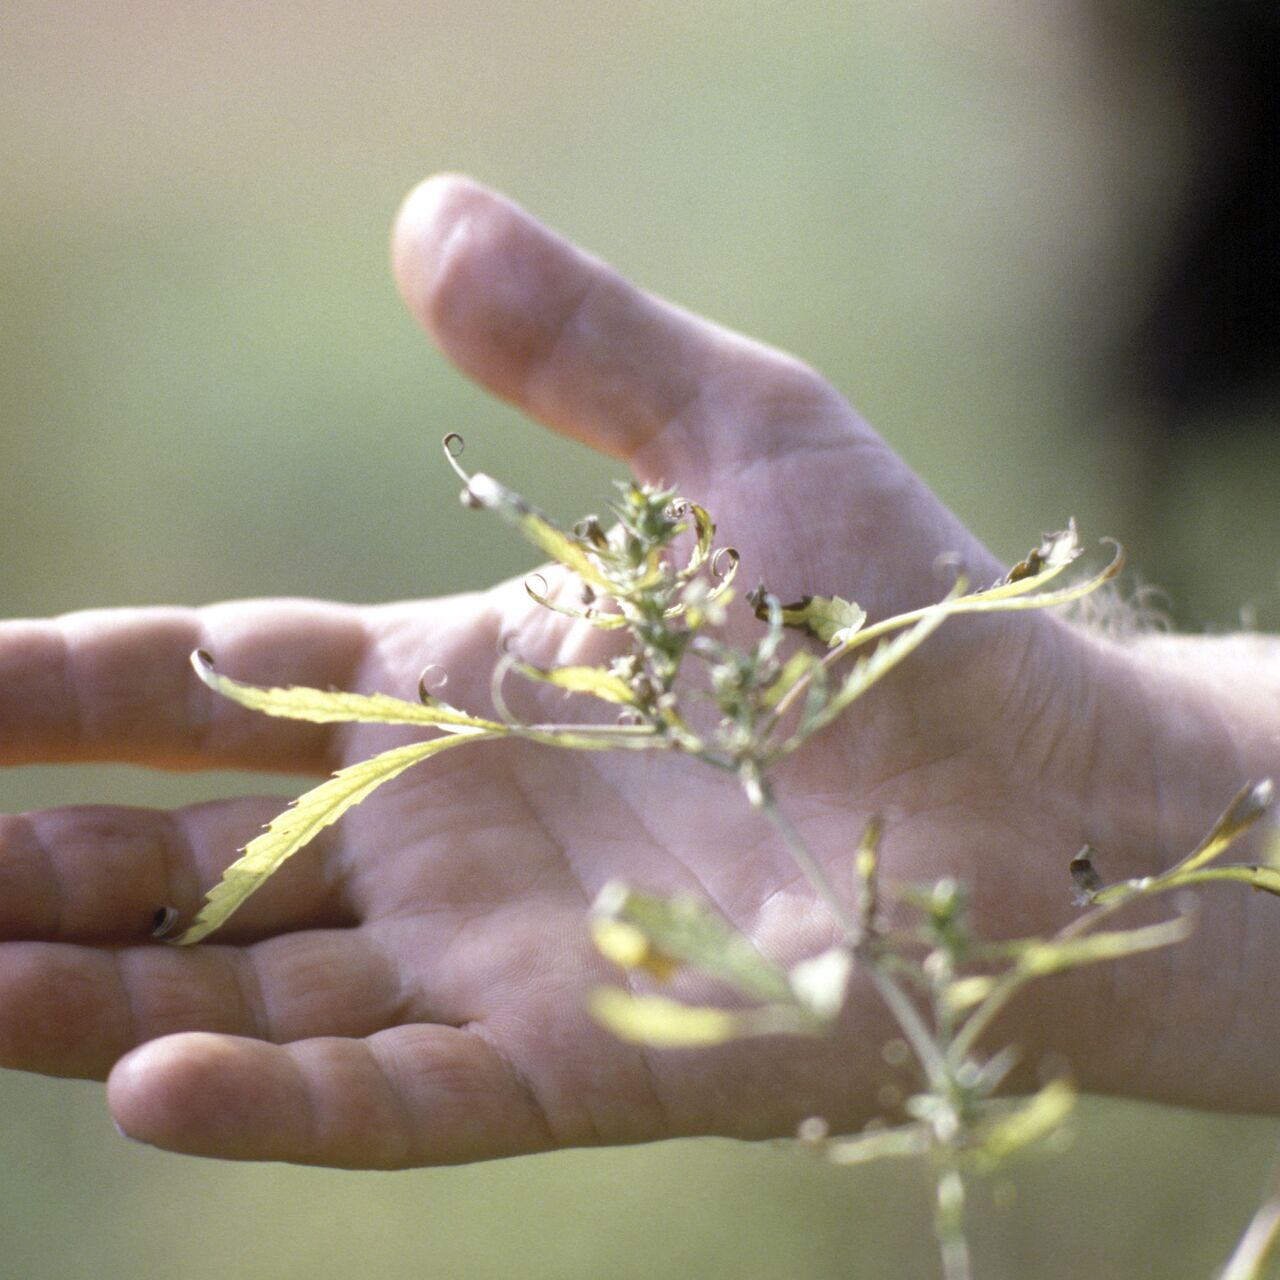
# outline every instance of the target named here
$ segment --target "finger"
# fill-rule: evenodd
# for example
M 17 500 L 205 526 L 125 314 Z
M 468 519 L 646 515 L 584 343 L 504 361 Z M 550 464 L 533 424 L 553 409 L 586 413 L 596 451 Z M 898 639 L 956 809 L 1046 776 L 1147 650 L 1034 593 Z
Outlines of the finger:
M 108 1101 L 119 1126 L 130 1137 L 173 1151 L 228 1159 L 284 1161 L 354 1168 L 398 1168 L 460 1162 L 546 1149 L 554 1142 L 535 1102 L 503 1059 L 488 1043 L 469 1031 L 431 1024 L 389 1029 L 363 1040 L 316 1039 L 280 1046 L 220 1035 L 181 1035 L 145 1045 L 117 1065 L 108 1082 Z
M 133 943 L 147 940 L 164 908 L 175 908 L 180 920 L 188 921 L 238 852 L 289 802 L 269 797 L 250 797 L 195 805 L 172 811 L 106 806 L 79 806 L 0 818 L 0 940 Z M 341 871 L 331 853 L 333 842 L 325 833 L 294 856 L 242 905 L 218 936 L 219 942 L 233 942 L 284 931 L 351 924 L 355 918 L 344 896 Z
M 161 943 L 135 947 L 93 948 L 63 944 L 14 942 L 0 945 L 0 1066 L 52 1075 L 102 1079 L 122 1056 L 139 1045 L 178 1032 L 200 1030 L 283 1041 L 321 1035 L 364 1035 L 400 1020 L 402 1000 L 397 974 L 366 934 L 358 930 L 318 930 L 285 935 L 247 947 L 205 946 L 177 949 Z
M 323 726 L 263 716 L 220 698 L 202 685 L 188 666 L 193 649 L 208 649 L 227 672 L 252 682 L 351 687 L 368 642 L 363 616 L 355 608 L 304 601 L 258 601 L 218 605 L 199 610 L 178 608 L 94 610 L 45 621 L 0 622 L 0 764 L 109 760 L 176 769 L 223 767 L 321 773 L 330 767 L 331 730 Z
M 600 261 L 572 246 L 505 199 L 464 177 L 443 175 L 425 181 L 408 196 L 397 219 L 393 244 L 394 270 L 405 302 L 446 354 L 472 378 L 556 429 L 632 463 L 639 471 L 688 475 L 693 468 L 766 454 L 775 435 L 784 429 L 789 443 L 806 447 L 848 439 L 858 420 L 822 379 L 798 362 L 655 298 L 630 284 Z

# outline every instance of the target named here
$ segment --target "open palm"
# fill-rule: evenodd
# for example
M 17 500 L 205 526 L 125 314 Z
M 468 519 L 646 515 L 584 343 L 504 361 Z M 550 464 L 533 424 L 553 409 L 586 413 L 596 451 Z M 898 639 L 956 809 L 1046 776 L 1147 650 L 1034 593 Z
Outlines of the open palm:
M 588 944 L 584 910 L 607 879 L 702 893 L 769 952 L 794 960 L 829 943 L 834 923 L 730 780 L 663 754 L 569 753 L 507 739 L 448 753 L 398 778 L 291 861 L 208 944 L 176 950 L 147 937 L 155 908 L 172 903 L 188 918 L 225 866 L 281 804 L 253 797 L 164 812 L 87 807 L 0 819 L 0 1064 L 55 1074 L 107 1077 L 114 1115 L 129 1134 L 169 1148 L 211 1155 L 378 1167 L 466 1160 L 578 1143 L 634 1141 L 689 1133 L 781 1134 L 812 1112 L 848 1126 L 872 1111 L 887 1024 L 856 988 L 839 1035 L 823 1042 L 773 1038 L 693 1053 L 654 1053 L 618 1043 L 586 1017 L 583 995 L 594 982 L 617 980 Z M 812 590 L 854 597 L 875 617 L 931 601 L 946 588 L 938 557 L 958 557 L 976 581 L 995 579 L 999 567 L 869 428 L 808 367 L 645 296 L 493 194 L 463 179 L 441 178 L 413 193 L 398 223 L 395 266 L 405 300 L 461 369 L 548 424 L 627 461 L 643 479 L 668 481 L 711 510 L 751 576 L 786 598 Z M 498 637 L 539 661 L 579 662 L 599 636 L 539 611 L 518 583 L 459 598 L 360 609 L 297 601 L 228 604 L 201 610 L 99 612 L 0 626 L 0 761 L 127 760 L 167 768 L 245 768 L 321 774 L 411 737 L 405 730 L 304 725 L 261 717 L 214 697 L 191 677 L 187 655 L 202 646 L 238 679 L 411 695 L 424 666 L 445 667 L 450 702 L 483 712 Z M 893 818 L 886 850 L 895 877 L 963 869 L 987 918 L 1039 926 L 1065 905 L 1060 868 L 1081 838 L 1082 743 L 1096 734 L 1099 712 L 1092 642 L 1047 616 L 954 621 L 842 723 L 800 753 L 777 780 L 781 799 L 839 882 L 863 820 L 874 810 Z M 564 714 L 554 690 L 540 714 Z

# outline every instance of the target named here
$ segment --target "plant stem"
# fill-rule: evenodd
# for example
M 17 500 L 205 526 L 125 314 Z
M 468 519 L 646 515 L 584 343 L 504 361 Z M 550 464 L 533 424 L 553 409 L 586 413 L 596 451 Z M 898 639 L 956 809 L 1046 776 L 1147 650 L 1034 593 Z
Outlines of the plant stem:
M 1280 1233 L 1280 1159 L 1272 1169 L 1267 1197 L 1254 1215 L 1231 1257 L 1220 1274 L 1220 1280 L 1260 1280 Z
M 759 807 L 781 835 L 795 861 L 820 897 L 841 925 L 848 943 L 852 947 L 857 946 L 861 939 L 861 926 L 850 905 L 838 896 L 825 872 L 798 830 L 778 805 L 767 787 L 762 786 Z
M 969 1247 L 964 1228 L 965 1204 L 966 1195 L 963 1177 L 955 1165 L 950 1165 L 940 1173 L 936 1186 L 935 1219 L 935 1233 L 938 1241 L 945 1280 L 971 1280 L 972 1272 Z
M 850 907 L 839 898 L 826 874 L 799 831 L 777 804 L 770 791 L 765 786 L 760 807 L 782 836 L 793 858 L 843 928 L 848 945 L 864 960 L 873 983 L 911 1047 L 931 1088 L 945 1090 L 950 1074 L 945 1056 L 912 1001 L 877 955 L 862 946 L 863 934 L 860 922 Z

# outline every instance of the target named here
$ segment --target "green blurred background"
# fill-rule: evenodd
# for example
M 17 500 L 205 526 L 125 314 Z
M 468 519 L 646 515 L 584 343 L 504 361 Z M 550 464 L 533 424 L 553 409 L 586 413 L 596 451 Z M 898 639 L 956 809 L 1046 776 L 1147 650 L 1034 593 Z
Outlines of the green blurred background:
M 829 3 L 445 2 L 5 0 L 0 23 L 0 614 L 38 615 L 92 606 L 280 594 L 376 600 L 473 586 L 528 565 L 522 547 L 464 521 L 435 446 L 446 429 L 465 430 L 474 456 L 563 518 L 596 507 L 613 468 L 487 401 L 429 349 L 388 283 L 386 228 L 405 189 L 441 167 L 472 171 L 662 295 L 801 354 L 826 372 L 973 527 L 1007 558 L 1074 513 L 1087 533 L 1121 536 L 1144 579 L 1175 587 L 1178 618 L 1209 629 L 1277 619 L 1277 457 L 1259 428 L 1163 464 L 1153 498 L 1150 424 L 1114 375 L 1112 356 L 1134 325 L 1173 231 L 1202 135 L 1155 23 L 1094 21 L 1087 6 L 940 0 Z M 113 1133 L 97 1085 L 0 1077 L 0 1272 L 17 1277 L 367 1277 L 928 1276 L 934 1273 L 922 1181 L 915 1171 L 834 1172 L 790 1152 L 708 1141 L 524 1159 L 465 1169 L 369 1175 L 192 1161 L 136 1147 Z M 1251 1211 L 1278 1133 L 1274 1122 L 1097 1103 L 1085 1107 L 1076 1145 L 979 1208 L 977 1255 L 985 1277 L 1205 1277 Z M 233 791 L 247 780 L 74 768 L 10 770 L 0 781 L 0 804 L 12 809 L 91 799 L 166 804 Z

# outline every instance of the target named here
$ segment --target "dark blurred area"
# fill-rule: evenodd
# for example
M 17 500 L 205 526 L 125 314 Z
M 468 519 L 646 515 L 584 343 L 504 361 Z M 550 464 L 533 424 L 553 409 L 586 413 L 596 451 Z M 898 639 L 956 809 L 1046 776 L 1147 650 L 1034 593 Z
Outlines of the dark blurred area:
M 1174 440 L 1187 431 L 1231 430 L 1231 410 L 1243 401 L 1259 399 L 1274 413 L 1280 372 L 1280 8 L 1245 0 L 1174 9 L 1165 18 L 1173 28 L 1179 69 L 1200 122 L 1201 133 L 1191 189 L 1177 218 L 1148 314 L 1141 325 L 1135 357 L 1137 377 L 1162 440 Z

